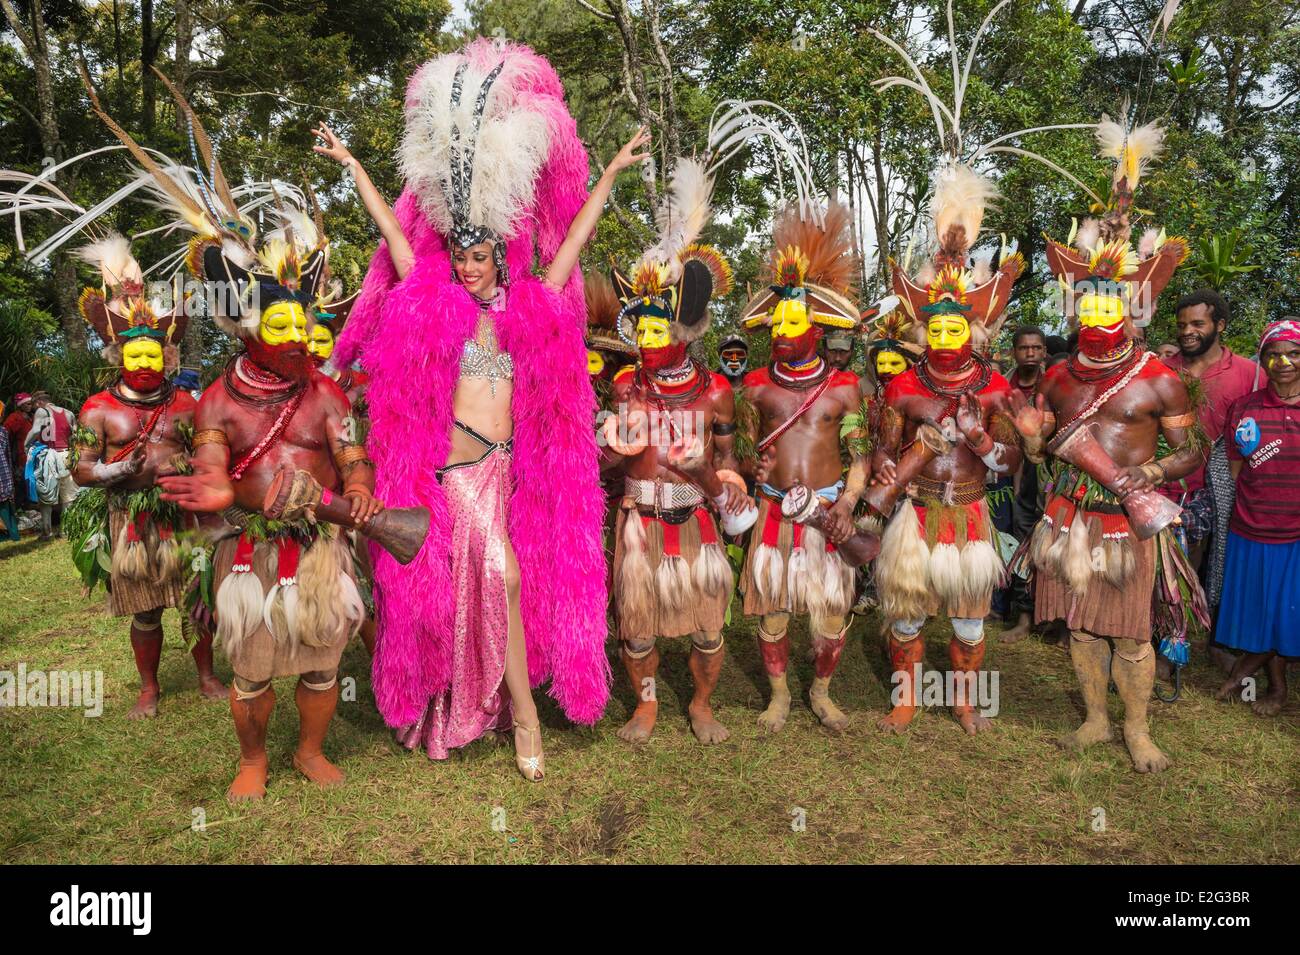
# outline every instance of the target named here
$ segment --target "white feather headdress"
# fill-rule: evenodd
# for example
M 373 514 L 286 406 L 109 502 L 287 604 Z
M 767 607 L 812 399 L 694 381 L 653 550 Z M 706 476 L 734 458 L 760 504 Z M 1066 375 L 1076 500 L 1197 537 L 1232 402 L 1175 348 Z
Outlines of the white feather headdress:
M 489 238 L 512 239 L 534 203 L 535 182 L 549 155 L 550 139 L 547 115 L 530 105 L 530 97 L 523 93 L 536 60 L 505 48 L 502 59 L 490 67 L 459 52 L 438 57 L 426 64 L 413 80 L 407 94 L 406 127 L 398 153 L 402 173 L 434 228 L 445 236 L 467 227 L 490 232 Z

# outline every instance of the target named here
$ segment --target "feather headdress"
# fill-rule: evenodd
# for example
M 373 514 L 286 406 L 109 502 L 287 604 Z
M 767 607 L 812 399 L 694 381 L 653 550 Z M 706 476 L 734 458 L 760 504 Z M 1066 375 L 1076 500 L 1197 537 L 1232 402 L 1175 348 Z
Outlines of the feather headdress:
M 1100 155 L 1115 161 L 1110 197 L 1102 217 L 1075 223 L 1069 240 L 1062 244 L 1045 235 L 1047 264 L 1063 288 L 1066 317 L 1074 322 L 1079 297 L 1090 292 L 1122 300 L 1124 317 L 1138 327 L 1146 326 L 1155 313 L 1157 299 L 1189 252 L 1188 242 L 1180 237 L 1167 237 L 1163 229 L 1146 228 L 1135 248 L 1131 240 L 1135 187 L 1163 149 L 1164 130 L 1155 122 L 1130 129 L 1104 115 L 1096 130 Z
M 772 236 L 773 247 L 766 274 L 768 288 L 752 297 L 741 313 L 741 326 L 751 329 L 770 324 L 782 302 L 799 302 L 807 310 L 809 322 L 826 327 L 848 330 L 856 329 L 860 315 L 854 300 L 859 263 L 853 252 L 849 212 L 842 204 L 832 202 L 822 213 L 820 222 L 796 207 L 789 207 L 777 217 Z
M 405 108 L 406 128 L 398 151 L 402 174 L 434 228 L 460 250 L 491 241 L 500 284 L 509 284 L 504 245 L 525 231 L 536 200 L 537 179 L 551 155 L 554 112 L 564 104 L 538 92 L 540 72 L 550 68 L 524 47 L 481 39 L 454 53 L 437 56 L 421 67 L 408 85 Z
M 622 304 L 615 329 L 625 345 L 634 346 L 634 327 L 640 315 L 655 315 L 669 321 L 674 341 L 694 341 L 704 334 L 709 324 L 708 304 L 711 297 L 725 295 L 732 287 L 732 270 L 718 249 L 696 242 L 711 215 L 710 203 L 714 181 L 701 160 L 678 158 L 668 188 L 655 214 L 658 240 L 641 255 L 628 275 L 615 268 L 612 273 L 613 288 Z
M 183 338 L 188 319 L 183 296 L 174 294 L 170 301 L 152 301 L 147 297 L 142 270 L 131 251 L 129 240 L 115 232 L 77 249 L 77 257 L 97 269 L 101 276 L 101 286 L 84 288 L 77 303 L 83 318 L 109 347 L 137 338 L 151 338 L 166 346 Z
M 584 290 L 587 313 L 587 323 L 586 344 L 589 349 L 624 356 L 635 361 L 637 349 L 623 341 L 617 333 L 622 304 L 610 280 L 600 273 L 593 272 L 585 277 Z

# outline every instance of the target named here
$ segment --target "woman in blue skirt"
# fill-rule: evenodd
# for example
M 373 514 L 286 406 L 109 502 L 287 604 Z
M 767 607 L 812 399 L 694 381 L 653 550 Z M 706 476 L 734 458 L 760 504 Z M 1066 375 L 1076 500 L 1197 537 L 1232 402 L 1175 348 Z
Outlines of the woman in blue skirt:
M 1286 659 L 1300 657 L 1300 318 L 1290 317 L 1268 325 L 1260 341 L 1260 360 L 1269 379 L 1266 386 L 1237 400 L 1229 412 L 1225 433 L 1231 472 L 1236 480 L 1236 495 L 1229 527 L 1223 588 L 1216 638 L 1220 644 L 1243 651 L 1217 697 L 1224 701 L 1237 697 L 1250 701 L 1255 714 L 1276 716 L 1287 699 Z M 1269 676 L 1269 691 L 1256 699 L 1247 680 L 1265 666 Z

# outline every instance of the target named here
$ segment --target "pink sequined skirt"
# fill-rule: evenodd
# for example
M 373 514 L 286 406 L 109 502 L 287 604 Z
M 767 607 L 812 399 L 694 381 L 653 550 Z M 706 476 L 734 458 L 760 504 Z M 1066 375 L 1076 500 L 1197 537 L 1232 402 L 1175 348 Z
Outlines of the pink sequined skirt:
M 494 446 L 480 460 L 443 469 L 441 479 L 453 522 L 450 558 L 455 611 L 452 639 L 450 685 L 445 692 L 431 699 L 422 719 L 397 731 L 397 740 L 408 749 L 423 748 L 430 759 L 447 759 L 451 750 L 469 744 L 493 729 L 508 730 L 513 722 L 510 700 L 504 681 L 509 618 L 506 581 L 507 507 L 510 494 L 510 452 L 501 446 Z

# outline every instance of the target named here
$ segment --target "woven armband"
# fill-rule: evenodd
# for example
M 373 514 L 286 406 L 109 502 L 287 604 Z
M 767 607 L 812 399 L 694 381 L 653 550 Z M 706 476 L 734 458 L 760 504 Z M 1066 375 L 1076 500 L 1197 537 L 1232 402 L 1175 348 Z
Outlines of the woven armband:
M 204 429 L 194 433 L 191 444 L 191 446 L 195 451 L 201 446 L 205 444 L 217 444 L 229 447 L 229 442 L 224 432 L 219 429 Z

